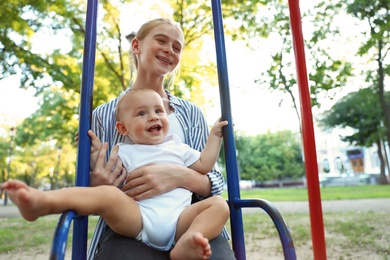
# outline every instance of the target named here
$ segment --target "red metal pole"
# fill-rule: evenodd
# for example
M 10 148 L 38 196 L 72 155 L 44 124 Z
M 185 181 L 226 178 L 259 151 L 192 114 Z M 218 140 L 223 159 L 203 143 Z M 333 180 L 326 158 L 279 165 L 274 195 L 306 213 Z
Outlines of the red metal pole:
M 323 260 L 327 259 L 325 242 L 321 200 L 316 151 L 310 95 L 308 83 L 304 47 L 301 19 L 299 4 L 299 0 L 289 0 L 290 19 L 297 72 L 298 84 L 301 102 L 302 134 L 304 150 L 305 166 L 307 182 L 309 204 L 311 227 L 314 258 L 316 260 Z

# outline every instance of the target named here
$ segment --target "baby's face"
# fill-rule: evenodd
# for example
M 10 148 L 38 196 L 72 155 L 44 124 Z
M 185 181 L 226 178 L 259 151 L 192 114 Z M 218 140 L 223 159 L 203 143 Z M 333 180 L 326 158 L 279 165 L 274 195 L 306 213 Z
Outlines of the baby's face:
M 169 123 L 167 115 L 165 111 L 162 99 L 156 92 L 150 91 L 141 91 L 123 98 L 126 98 L 120 118 L 125 128 L 130 139 L 136 144 L 160 144 L 166 136 L 169 130 Z

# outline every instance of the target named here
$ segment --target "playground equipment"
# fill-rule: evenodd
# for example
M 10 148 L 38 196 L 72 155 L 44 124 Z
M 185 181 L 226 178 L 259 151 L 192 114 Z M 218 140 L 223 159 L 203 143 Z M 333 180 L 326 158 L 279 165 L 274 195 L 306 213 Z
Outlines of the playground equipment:
M 299 0 L 289 0 L 290 16 L 297 68 L 298 82 L 301 98 L 303 139 L 307 177 L 312 233 L 314 259 L 326 259 L 322 214 L 315 146 L 313 125 L 304 51 L 299 4 Z M 269 215 L 277 229 L 282 245 L 285 259 L 296 259 L 294 244 L 289 230 L 278 210 L 269 201 L 258 199 L 244 200 L 240 198 L 238 171 L 236 157 L 236 151 L 232 124 L 228 124 L 224 131 L 225 156 L 226 160 L 228 195 L 228 202 L 230 209 L 230 217 L 233 249 L 237 259 L 242 260 L 246 259 L 244 233 L 242 219 L 242 208 L 249 207 L 257 207 L 262 209 Z M 86 133 L 91 127 L 91 121 L 96 41 L 96 31 L 98 0 L 88 0 L 83 65 L 80 114 L 78 156 L 76 186 L 89 186 L 90 143 Z M 72 211 L 67 211 L 62 214 L 55 233 L 51 250 L 50 259 L 64 259 L 65 255 L 67 238 L 70 226 L 73 220 L 73 229 L 72 258 L 78 260 L 86 259 L 88 216 L 81 216 Z M 232 122 L 230 103 L 230 98 L 224 37 L 222 13 L 220 0 L 211 0 L 212 7 L 215 41 L 217 57 L 218 73 L 222 118 Z

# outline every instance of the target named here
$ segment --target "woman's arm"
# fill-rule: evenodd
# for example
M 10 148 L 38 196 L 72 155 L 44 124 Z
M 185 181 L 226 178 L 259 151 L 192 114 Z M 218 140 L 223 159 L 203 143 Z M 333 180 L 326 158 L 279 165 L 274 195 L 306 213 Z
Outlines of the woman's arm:
M 211 184 L 208 176 L 199 173 L 184 166 L 175 164 L 157 164 L 155 165 L 149 165 L 143 166 L 129 173 L 125 183 L 122 188 L 125 193 L 136 200 L 141 200 L 165 193 L 179 187 L 185 188 L 204 197 L 210 196 Z

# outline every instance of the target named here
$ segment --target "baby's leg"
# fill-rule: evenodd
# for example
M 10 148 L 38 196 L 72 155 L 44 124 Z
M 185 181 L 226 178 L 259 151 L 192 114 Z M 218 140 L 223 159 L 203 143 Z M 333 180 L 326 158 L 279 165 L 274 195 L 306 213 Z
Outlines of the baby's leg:
M 208 241 L 215 238 L 221 231 L 229 216 L 229 209 L 225 200 L 219 196 L 214 196 L 189 206 L 185 209 L 180 216 L 177 226 L 176 239 L 177 242 L 170 255 L 172 259 L 209 259 L 211 255 L 211 248 Z
M 11 180 L 4 183 L 0 186 L 2 190 L 7 190 L 7 194 L 8 194 L 10 198 L 15 204 L 18 207 L 21 214 L 26 220 L 32 221 L 36 220 L 40 216 L 48 214 L 48 211 L 43 202 L 41 201 L 45 201 L 45 196 L 42 191 L 37 190 L 29 187 L 24 183 L 20 181 L 15 180 Z
M 138 204 L 119 189 L 114 186 L 105 185 L 94 187 L 74 187 L 57 190 L 47 191 L 40 191 L 31 187 L 20 181 L 16 180 L 11 180 L 2 184 L 0 188 L 7 191 L 11 199 L 19 209 L 20 213 L 26 220 L 33 221 L 42 216 L 53 214 L 59 214 L 71 209 L 82 215 L 88 215 L 97 214 L 101 216 L 114 231 L 122 235 L 132 237 L 136 237 L 142 229 L 142 220 Z
M 127 197 L 117 188 L 113 186 L 85 187 L 72 187 L 63 189 L 47 191 L 41 191 L 31 187 L 21 181 L 15 180 L 11 180 L 2 184 L 0 188 L 6 190 L 10 198 L 18 208 L 21 214 L 26 220 L 33 221 L 42 216 L 53 214 L 59 214 L 68 210 L 73 210 L 82 215 L 101 214 L 107 214 L 110 210 L 114 211 L 115 199 L 122 196 Z

